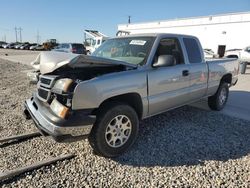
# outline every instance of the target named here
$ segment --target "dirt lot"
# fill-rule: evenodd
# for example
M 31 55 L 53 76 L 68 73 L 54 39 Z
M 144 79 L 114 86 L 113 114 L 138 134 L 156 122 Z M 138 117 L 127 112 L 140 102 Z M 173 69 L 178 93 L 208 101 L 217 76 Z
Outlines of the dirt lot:
M 74 143 L 62 144 L 57 143 L 48 137 L 38 137 L 18 143 L 5 143 L 0 145 L 0 171 L 6 171 L 54 156 L 70 152 L 76 154 L 75 158 L 44 167 L 0 183 L 0 187 L 104 187 L 154 187 L 158 186 L 171 187 L 249 187 L 250 181 L 250 122 L 227 116 L 217 112 L 205 111 L 192 107 L 184 107 L 144 120 L 141 124 L 139 137 L 132 149 L 119 158 L 109 159 L 99 157 L 93 154 L 87 140 L 79 141 Z M 1 117 L 0 128 L 0 137 L 35 131 L 32 120 L 26 121 L 22 115 L 22 107 L 24 100 L 30 96 L 35 87 L 29 84 L 23 71 L 31 68 L 27 66 L 0 59 L 0 113 Z
M 0 49 L 0 56 L 7 56 L 20 55 L 24 55 L 29 54 L 27 55 L 34 54 L 38 54 L 39 52 L 39 51 L 23 50 L 6 49 L 5 49 Z

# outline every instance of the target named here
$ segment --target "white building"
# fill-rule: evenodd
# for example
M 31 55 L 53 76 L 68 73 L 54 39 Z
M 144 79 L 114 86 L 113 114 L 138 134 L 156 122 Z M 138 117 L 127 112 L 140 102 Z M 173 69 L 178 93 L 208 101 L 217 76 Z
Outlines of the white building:
M 140 23 L 124 24 L 118 25 L 118 30 L 130 32 L 131 34 L 146 33 L 171 33 L 186 34 L 193 35 L 199 38 L 202 44 L 203 48 L 211 49 L 216 53 L 219 45 L 226 46 L 226 49 L 243 48 L 250 45 L 250 12 L 242 12 L 240 13 L 235 13 L 216 15 L 204 16 L 200 17 L 184 18 L 167 20 L 157 21 L 152 22 Z

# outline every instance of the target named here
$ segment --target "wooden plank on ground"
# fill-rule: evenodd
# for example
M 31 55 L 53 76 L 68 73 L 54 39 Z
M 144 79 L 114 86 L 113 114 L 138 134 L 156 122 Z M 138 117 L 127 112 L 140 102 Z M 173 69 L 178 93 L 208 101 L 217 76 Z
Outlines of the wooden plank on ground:
M 40 168 L 40 167 L 49 165 L 58 161 L 64 160 L 66 159 L 70 159 L 76 156 L 72 154 L 67 154 L 65 155 L 61 155 L 57 157 L 52 158 L 42 161 L 37 162 L 30 165 L 29 165 L 15 169 L 1 173 L 0 174 L 0 181 L 2 181 L 6 179 L 12 178 L 19 175 L 24 173 L 30 171 Z
M 31 138 L 36 137 L 42 135 L 38 132 L 34 132 L 32 133 L 28 133 L 17 135 L 10 136 L 8 137 L 0 138 L 0 143 L 9 141 L 14 140 L 18 140 L 27 138 Z

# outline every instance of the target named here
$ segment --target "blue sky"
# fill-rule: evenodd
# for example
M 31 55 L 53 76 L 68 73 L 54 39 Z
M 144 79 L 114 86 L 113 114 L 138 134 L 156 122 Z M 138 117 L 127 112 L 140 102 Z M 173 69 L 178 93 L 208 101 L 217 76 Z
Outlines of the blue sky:
M 1 14 L 0 19 L 0 40 L 2 40 L 5 35 L 8 42 L 15 41 L 15 35 L 14 28 L 15 26 L 23 28 L 22 35 L 23 41 L 28 41 L 35 42 L 36 38 L 37 30 L 39 30 L 42 42 L 50 38 L 55 38 L 59 40 L 59 42 L 82 42 L 84 37 L 83 30 L 86 29 L 96 29 L 109 36 L 115 36 L 117 29 L 117 24 L 126 23 L 129 15 L 131 15 L 131 22 L 142 22 L 167 19 L 200 16 L 237 12 L 241 12 L 250 11 L 250 0 L 188 0 L 184 1 L 164 0 L 153 1 L 139 0 L 124 0 L 120 1 L 116 0 L 109 0 L 103 1 L 99 0 L 91 1 L 77 0 L 73 1 L 65 0 L 42 0 L 38 1 L 32 0 L 1 0 L 0 5 Z

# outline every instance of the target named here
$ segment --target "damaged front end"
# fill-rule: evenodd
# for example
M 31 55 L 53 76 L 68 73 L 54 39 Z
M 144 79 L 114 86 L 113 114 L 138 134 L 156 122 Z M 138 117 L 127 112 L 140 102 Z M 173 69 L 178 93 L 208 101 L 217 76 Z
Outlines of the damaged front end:
M 35 84 L 38 82 L 39 78 L 40 75 L 52 72 L 58 68 L 62 66 L 71 62 L 75 57 L 80 56 L 76 54 L 63 53 L 59 52 L 55 52 L 49 51 L 51 52 L 41 52 L 34 61 L 31 62 L 31 67 L 32 65 L 33 70 L 27 73 L 27 76 L 30 82 L 30 83 Z
M 69 141 L 81 138 L 83 138 L 89 134 L 93 125 L 95 121 L 95 116 L 91 114 L 91 109 L 79 110 L 72 110 L 71 105 L 72 98 L 73 94 L 72 93 L 73 89 L 76 84 L 73 80 L 69 79 L 58 79 L 61 77 L 49 75 L 51 76 L 40 76 L 37 89 L 37 93 L 36 91 L 31 98 L 25 101 L 25 108 L 24 113 L 28 119 L 30 116 L 34 121 L 38 129 L 45 135 L 51 135 L 55 140 L 60 141 Z
M 55 53 L 50 56 L 46 56 L 48 63 L 42 63 L 42 61 L 44 54 L 40 56 L 40 71 L 39 80 L 37 84 L 37 90 L 30 99 L 26 100 L 24 113 L 27 118 L 32 118 L 34 121 L 38 129 L 45 135 L 50 135 L 58 141 L 65 141 L 79 139 L 86 137 L 91 131 L 92 127 L 95 122 L 96 118 L 93 112 L 96 109 L 87 109 L 83 107 L 83 109 L 73 109 L 72 102 L 74 95 L 74 91 L 78 84 L 82 83 L 91 79 L 102 76 L 102 75 L 117 72 L 128 70 L 128 67 L 118 62 L 113 63 L 106 60 L 93 57 L 81 56 L 76 56 L 66 59 L 60 56 L 59 60 L 55 61 Z

